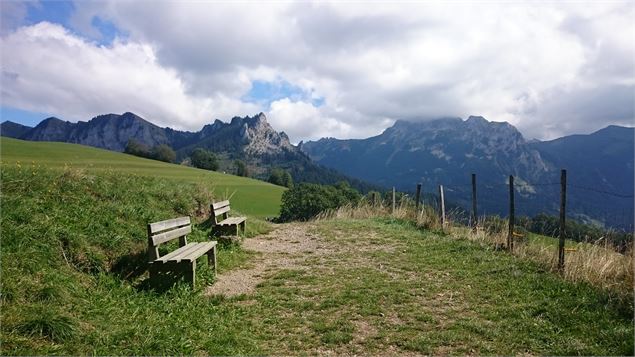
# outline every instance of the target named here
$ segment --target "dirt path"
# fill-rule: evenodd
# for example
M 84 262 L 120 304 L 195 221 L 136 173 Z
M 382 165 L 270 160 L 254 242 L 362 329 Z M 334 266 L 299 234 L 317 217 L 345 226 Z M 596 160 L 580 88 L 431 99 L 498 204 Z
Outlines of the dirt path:
M 317 255 L 328 252 L 328 247 L 318 235 L 309 232 L 312 227 L 312 223 L 291 223 L 278 225 L 275 230 L 265 235 L 243 240 L 243 249 L 262 253 L 259 257 L 252 261 L 252 267 L 245 269 L 236 269 L 226 273 L 218 275 L 216 282 L 205 291 L 207 295 L 224 295 L 228 297 L 252 293 L 256 286 L 268 275 L 275 271 L 299 267 L 306 254 Z

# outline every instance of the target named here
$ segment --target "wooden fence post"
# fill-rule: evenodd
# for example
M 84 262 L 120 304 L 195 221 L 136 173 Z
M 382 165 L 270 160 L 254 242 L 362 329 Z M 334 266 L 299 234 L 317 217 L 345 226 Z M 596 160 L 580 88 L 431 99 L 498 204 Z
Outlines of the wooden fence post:
M 562 168 L 561 173 L 561 179 L 560 212 L 560 230 L 559 234 L 558 257 L 558 270 L 563 271 L 564 270 L 565 256 L 565 220 L 566 216 L 565 212 L 566 200 L 566 170 Z
M 507 240 L 507 247 L 510 252 L 514 251 L 513 250 L 513 239 L 515 219 L 514 210 L 515 209 L 514 204 L 514 178 L 511 174 L 509 177 L 509 187 L 510 201 L 509 216 L 509 230 Z
M 472 176 L 472 226 L 473 232 L 476 232 L 478 223 L 477 221 L 478 217 L 477 212 L 477 205 L 476 184 L 476 174 L 473 173 Z
M 395 188 L 393 185 L 392 192 L 392 208 L 391 213 L 394 214 L 396 206 L 396 201 Z
M 421 190 L 421 186 L 423 186 L 419 183 L 416 187 L 416 191 L 415 200 L 416 200 L 415 205 L 415 212 L 418 216 L 419 212 L 420 198 Z
M 443 186 L 441 185 L 439 185 L 440 207 L 441 211 L 441 213 L 440 211 L 441 217 L 442 229 L 446 228 L 445 227 L 446 221 L 445 213 L 444 194 Z

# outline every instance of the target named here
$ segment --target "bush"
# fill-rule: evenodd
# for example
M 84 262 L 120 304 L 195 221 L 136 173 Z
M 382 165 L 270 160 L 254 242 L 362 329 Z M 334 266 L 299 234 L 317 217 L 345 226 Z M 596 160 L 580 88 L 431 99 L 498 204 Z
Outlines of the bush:
M 274 168 L 271 172 L 268 182 L 276 185 L 291 188 L 294 186 L 293 179 L 291 175 L 288 171 L 278 168 Z
M 156 146 L 152 149 L 152 154 L 151 152 L 152 157 L 156 160 L 172 163 L 176 160 L 176 154 L 173 149 L 169 146 L 165 144 L 160 145 Z
M 176 154 L 173 149 L 169 146 L 165 144 L 158 145 L 150 149 L 144 144 L 139 142 L 131 137 L 128 142 L 124 151 L 125 153 L 140 157 L 173 163 L 176 159 Z
M 151 158 L 151 153 L 149 148 L 145 145 L 132 138 L 130 139 L 129 139 L 125 149 L 124 152 L 135 156 L 147 158 Z
M 283 193 L 280 220 L 284 222 L 295 220 L 305 221 L 312 218 L 322 212 L 331 209 L 335 209 L 349 203 L 356 204 L 362 196 L 358 192 L 345 183 L 340 183 L 334 186 L 329 186 L 305 183 L 301 183 Z
M 205 150 L 201 148 L 197 148 L 190 154 L 191 162 L 192 166 L 202 169 L 215 171 L 219 168 L 218 162 L 216 156 L 212 152 Z
M 234 164 L 236 171 L 236 175 L 245 177 L 249 176 L 249 172 L 246 165 L 243 161 L 239 160 L 235 160 Z

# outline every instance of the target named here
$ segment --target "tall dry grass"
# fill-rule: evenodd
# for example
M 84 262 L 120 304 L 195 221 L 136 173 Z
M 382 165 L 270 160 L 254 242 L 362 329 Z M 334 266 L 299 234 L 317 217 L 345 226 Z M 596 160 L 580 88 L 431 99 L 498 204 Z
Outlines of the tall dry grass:
M 578 282 L 585 282 L 618 294 L 623 297 L 632 297 L 634 288 L 635 256 L 633 249 L 628 249 L 625 254 L 618 253 L 613 247 L 588 243 L 569 243 L 565 256 L 565 270 L 559 273 L 567 280 Z M 427 206 L 417 212 L 411 202 L 400 202 L 392 212 L 392 206 L 381 202 L 371 202 L 363 199 L 358 205 L 348 205 L 322 213 L 314 220 L 343 219 L 363 219 L 385 217 L 390 217 L 412 221 L 419 228 L 429 230 L 442 230 L 450 236 L 459 239 L 466 239 L 477 242 L 494 249 L 505 246 L 507 239 L 507 230 L 489 231 L 480 228 L 475 231 L 470 228 L 452 221 L 451 215 L 446 220 L 446 226 L 442 227 L 438 213 L 433 207 Z M 533 261 L 554 272 L 558 272 L 557 261 L 557 245 L 542 240 L 525 238 L 515 238 L 513 254 L 519 258 Z

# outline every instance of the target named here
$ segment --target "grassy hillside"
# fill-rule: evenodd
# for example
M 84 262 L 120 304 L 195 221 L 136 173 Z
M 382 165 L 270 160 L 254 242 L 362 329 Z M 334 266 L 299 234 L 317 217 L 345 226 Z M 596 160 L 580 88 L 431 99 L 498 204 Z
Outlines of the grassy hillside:
M 566 281 L 537 264 L 475 242 L 420 228 L 396 219 L 337 219 L 287 226 L 286 249 L 261 255 L 234 247 L 219 249 L 219 274 L 256 266 L 266 259 L 273 263 L 259 273 L 261 279 L 252 292 L 231 297 L 205 296 L 200 289 L 216 280 L 203 262 L 199 266 L 196 292 L 180 285 L 164 293 L 149 289 L 145 274 L 146 222 L 190 214 L 196 220 L 190 241 L 207 240 L 206 203 L 211 197 L 208 185 L 197 181 L 156 175 L 99 167 L 54 169 L 5 160 L 5 145 L 12 143 L 3 139 L 1 168 L 0 277 L 0 355 L 164 355 L 214 355 L 385 354 L 590 355 L 633 355 L 633 301 L 617 298 L 591 285 Z M 252 219 L 247 223 L 250 237 L 271 229 L 266 223 Z M 274 235 L 254 239 L 265 250 L 284 238 Z M 151 162 L 159 172 L 191 169 Z M 120 159 L 123 155 L 95 150 Z
M 46 167 L 61 168 L 69 166 L 86 170 L 90 172 L 105 172 L 110 171 L 169 179 L 178 183 L 199 183 L 213 189 L 215 196 L 222 197 L 235 193 L 232 197 L 232 206 L 244 213 L 258 217 L 277 216 L 283 188 L 256 180 L 229 175 L 146 159 L 124 154 L 80 145 L 54 142 L 33 142 L 1 137 L 0 142 L 0 159 L 4 165 L 14 165 L 18 162 L 24 168 L 41 165 Z

